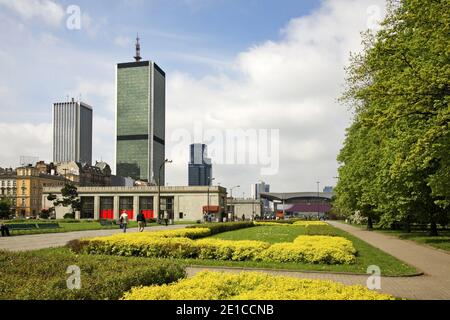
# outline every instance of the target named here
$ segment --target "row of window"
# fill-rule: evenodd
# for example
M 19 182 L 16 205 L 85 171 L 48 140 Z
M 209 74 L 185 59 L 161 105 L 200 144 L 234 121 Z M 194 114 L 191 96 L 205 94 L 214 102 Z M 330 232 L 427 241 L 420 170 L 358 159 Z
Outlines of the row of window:
M 14 186 L 15 188 L 16 184 L 16 180 L 2 180 L 0 184 L 3 187 L 9 187 Z

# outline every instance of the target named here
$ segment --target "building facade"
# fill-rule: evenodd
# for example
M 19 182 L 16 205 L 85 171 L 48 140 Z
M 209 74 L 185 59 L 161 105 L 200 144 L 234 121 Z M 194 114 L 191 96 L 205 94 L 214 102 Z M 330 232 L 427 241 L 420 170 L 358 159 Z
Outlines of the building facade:
M 0 200 L 7 200 L 11 206 L 11 208 L 16 208 L 17 202 L 17 175 L 15 170 L 11 169 L 6 169 L 0 168 Z
M 151 61 L 141 61 L 140 55 L 137 51 L 135 62 L 117 64 L 116 83 L 117 88 L 116 105 L 116 175 L 156 183 L 160 180 L 160 185 L 165 185 L 164 165 L 159 178 L 159 169 L 165 158 L 165 72 L 155 63 Z
M 71 182 L 78 186 L 111 186 L 111 170 L 108 164 L 101 162 L 96 162 L 95 166 L 79 163 L 81 162 L 69 161 L 71 162 L 57 163 L 56 166 L 56 173 Z
M 71 102 L 66 102 L 54 103 L 53 110 L 53 162 L 67 162 L 72 161 L 91 164 L 92 160 L 92 139 L 93 117 L 92 107 L 85 103 L 76 101 L 72 98 Z
M 207 157 L 207 146 L 204 144 L 190 144 L 190 160 L 188 166 L 188 186 L 207 186 L 211 185 L 212 173 L 212 168 L 211 159 Z
M 247 199 L 231 198 L 227 198 L 227 205 L 228 219 L 238 220 L 242 220 L 243 217 L 245 217 L 245 220 L 254 220 L 258 218 L 262 217 L 262 211 L 263 209 L 261 201 L 257 199 Z
M 88 219 L 119 219 L 119 214 L 124 210 L 127 212 L 131 220 L 136 220 L 137 213 L 142 212 L 146 218 L 157 218 L 158 187 L 152 186 L 144 187 L 79 187 L 78 192 L 81 202 L 81 211 L 77 214 L 77 218 Z M 218 221 L 226 217 L 227 200 L 226 197 L 226 189 L 222 187 L 169 187 L 165 186 L 160 188 L 161 204 L 160 208 L 164 214 L 166 210 L 171 220 L 176 221 L 195 221 L 199 220 L 203 221 L 204 215 L 203 209 L 208 203 L 208 195 L 210 205 L 219 206 L 219 211 L 214 214 L 214 220 Z M 61 192 L 60 188 L 45 188 L 42 198 L 45 208 L 49 208 L 54 205 L 46 199 L 50 193 L 61 197 Z M 71 209 L 60 206 L 55 208 L 57 218 L 62 218 L 64 214 L 71 211 Z
M 21 217 L 34 217 L 38 216 L 43 208 L 42 192 L 45 187 L 56 187 L 60 192 L 65 183 L 64 177 L 56 175 L 41 173 L 38 168 L 30 166 L 27 167 L 21 167 L 16 169 L 17 174 L 16 177 L 16 216 Z

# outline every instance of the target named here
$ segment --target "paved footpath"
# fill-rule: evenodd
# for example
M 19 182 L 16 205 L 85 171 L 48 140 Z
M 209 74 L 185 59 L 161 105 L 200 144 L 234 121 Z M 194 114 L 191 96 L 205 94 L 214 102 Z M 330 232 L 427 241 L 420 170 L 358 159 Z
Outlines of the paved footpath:
M 338 222 L 330 221 L 332 225 L 356 236 L 376 247 L 415 267 L 425 275 L 409 277 L 381 277 L 381 292 L 389 293 L 395 296 L 411 299 L 417 299 L 450 300 L 450 254 L 442 251 L 417 244 L 411 241 L 398 239 L 398 238 L 380 233 L 368 231 Z M 369 275 L 353 275 L 333 273 L 262 270 L 261 271 L 276 275 L 283 275 L 301 278 L 305 278 L 329 280 L 340 282 L 344 284 L 360 284 L 365 286 Z M 196 267 L 189 267 L 188 270 L 189 277 L 205 269 L 218 271 L 233 272 L 239 272 L 245 270 L 236 268 Z M 244 269 L 248 271 L 251 269 Z
M 83 238 L 88 238 L 100 236 L 106 236 L 124 232 L 118 228 L 116 229 L 90 230 L 69 232 L 26 235 L 6 237 L 0 237 L 0 250 L 21 251 L 35 250 L 39 249 L 64 246 L 68 241 Z M 167 226 L 153 226 L 145 228 L 145 232 L 152 232 L 162 230 L 166 230 L 182 228 L 186 227 L 188 225 L 171 225 Z M 137 232 L 138 228 L 127 229 L 127 233 Z

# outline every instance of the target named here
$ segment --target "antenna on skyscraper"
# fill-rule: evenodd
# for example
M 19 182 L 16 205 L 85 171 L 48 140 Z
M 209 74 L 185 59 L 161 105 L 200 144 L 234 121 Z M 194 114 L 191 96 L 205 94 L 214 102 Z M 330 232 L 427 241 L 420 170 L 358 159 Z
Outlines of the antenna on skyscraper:
M 136 44 L 136 56 L 134 57 L 136 61 L 137 62 L 138 62 L 142 59 L 140 55 L 140 45 L 139 40 L 140 40 L 138 35 L 137 33 Z

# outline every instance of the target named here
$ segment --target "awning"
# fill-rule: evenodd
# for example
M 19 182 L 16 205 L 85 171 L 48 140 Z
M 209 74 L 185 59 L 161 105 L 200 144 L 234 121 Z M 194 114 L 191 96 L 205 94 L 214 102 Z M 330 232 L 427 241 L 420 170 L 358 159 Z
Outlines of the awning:
M 203 212 L 204 214 L 209 212 L 210 213 L 216 213 L 220 212 L 220 207 L 218 206 L 211 206 L 211 204 L 208 208 L 208 206 L 203 206 Z

